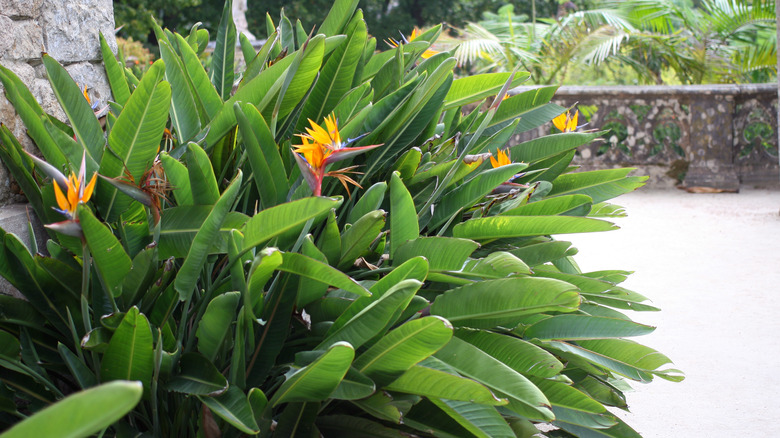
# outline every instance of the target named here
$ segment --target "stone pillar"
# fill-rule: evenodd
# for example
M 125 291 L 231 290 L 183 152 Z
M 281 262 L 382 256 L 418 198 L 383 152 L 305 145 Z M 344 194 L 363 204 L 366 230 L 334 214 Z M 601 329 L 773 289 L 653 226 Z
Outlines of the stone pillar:
M 62 64 L 78 84 L 88 86 L 90 98 L 106 101 L 110 98 L 110 91 L 103 67 L 98 34 L 102 32 L 112 49 L 116 51 L 114 31 L 113 3 L 109 0 L 0 0 L 0 28 L 2 32 L 0 39 L 0 64 L 14 72 L 27 86 L 46 112 L 64 121 L 66 117 L 53 94 L 41 61 L 41 53 L 46 52 Z M 0 85 L 0 122 L 7 126 L 26 148 L 31 150 L 35 147 L 26 135 L 26 129 L 11 105 L 5 98 L 2 85 Z M 0 206 L 24 200 L 4 167 L 0 164 Z
M 690 129 L 690 149 L 686 151 L 689 167 L 683 183 L 685 187 L 689 189 L 702 187 L 722 191 L 735 192 L 739 190 L 739 179 L 734 167 L 732 154 L 734 101 L 733 96 L 724 94 L 709 96 L 705 92 L 698 95 L 692 95 L 690 109 L 691 118 Z

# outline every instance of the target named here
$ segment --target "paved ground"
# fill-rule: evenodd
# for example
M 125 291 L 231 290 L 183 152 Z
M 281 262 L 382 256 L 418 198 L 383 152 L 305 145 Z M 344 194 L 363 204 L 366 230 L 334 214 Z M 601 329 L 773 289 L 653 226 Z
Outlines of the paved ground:
M 620 415 L 646 438 L 695 437 L 780 437 L 780 267 L 780 190 L 743 189 L 739 194 L 691 194 L 676 190 L 657 191 L 642 190 L 617 198 L 614 202 L 625 207 L 630 217 L 614 220 L 622 229 L 614 232 L 566 236 L 580 251 L 577 260 L 583 270 L 623 269 L 636 271 L 624 285 L 651 298 L 661 312 L 633 313 L 633 319 L 659 327 L 655 332 L 637 340 L 668 355 L 687 376 L 682 383 L 672 383 L 659 379 L 647 385 L 635 384 L 636 391 L 627 395 L 631 413 Z

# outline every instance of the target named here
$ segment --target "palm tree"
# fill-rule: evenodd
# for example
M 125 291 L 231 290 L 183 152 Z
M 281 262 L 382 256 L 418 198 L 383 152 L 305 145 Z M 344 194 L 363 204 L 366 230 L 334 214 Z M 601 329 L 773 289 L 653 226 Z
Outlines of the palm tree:
M 511 6 L 505 6 L 495 14 L 486 14 L 480 23 L 470 23 L 461 31 L 460 44 L 454 51 L 462 65 L 468 65 L 478 71 L 508 71 L 519 65 L 532 73 L 532 80 L 537 83 L 561 83 L 565 81 L 571 67 L 586 68 L 602 64 L 607 60 L 620 62 L 634 70 L 644 83 L 663 83 L 662 72 L 673 71 L 679 83 L 732 82 L 751 82 L 770 79 L 776 72 L 775 0 L 702 0 L 700 8 L 692 7 L 689 0 L 602 0 L 592 9 L 579 11 L 562 8 L 556 18 L 539 20 L 534 24 L 528 23 L 525 15 L 515 15 Z

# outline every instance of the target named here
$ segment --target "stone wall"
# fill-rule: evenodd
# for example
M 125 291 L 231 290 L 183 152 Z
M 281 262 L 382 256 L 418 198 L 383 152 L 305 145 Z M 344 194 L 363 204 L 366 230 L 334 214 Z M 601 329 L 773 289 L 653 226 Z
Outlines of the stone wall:
M 14 72 L 28 87 L 46 112 L 64 121 L 65 117 L 51 90 L 41 59 L 41 53 L 46 52 L 62 64 L 78 84 L 88 86 L 88 92 L 91 98 L 105 101 L 111 97 L 101 60 L 99 32 L 103 33 L 111 47 L 115 51 L 113 4 L 111 0 L 0 0 L 0 64 Z M 29 150 L 33 148 L 22 122 L 18 119 L 12 106 L 5 98 L 0 84 L 0 119 Z M 0 164 L 0 206 L 22 200 L 18 189 L 12 181 L 4 167 Z
M 587 87 L 561 87 L 556 94 L 555 102 L 565 107 L 576 106 L 580 111 L 580 124 L 589 119 L 585 129 L 608 130 L 602 140 L 580 148 L 574 162 L 588 169 L 623 167 L 639 167 L 637 173 L 651 176 L 650 185 L 658 187 L 672 187 L 681 180 L 685 187 L 705 187 L 731 191 L 737 190 L 740 184 L 763 185 L 776 185 L 780 180 L 778 160 L 778 103 L 777 84 L 751 84 L 745 85 L 655 86 Z M 550 125 L 521 134 L 513 138 L 514 144 L 550 133 Z

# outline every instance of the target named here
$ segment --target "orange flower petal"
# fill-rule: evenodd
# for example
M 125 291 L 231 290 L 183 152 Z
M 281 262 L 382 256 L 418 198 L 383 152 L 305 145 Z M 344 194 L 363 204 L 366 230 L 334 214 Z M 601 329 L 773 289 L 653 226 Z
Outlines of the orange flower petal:
M 57 203 L 60 209 L 66 211 L 70 211 L 70 205 L 67 198 L 63 193 L 58 184 L 54 181 L 54 186 L 55 196 Z

